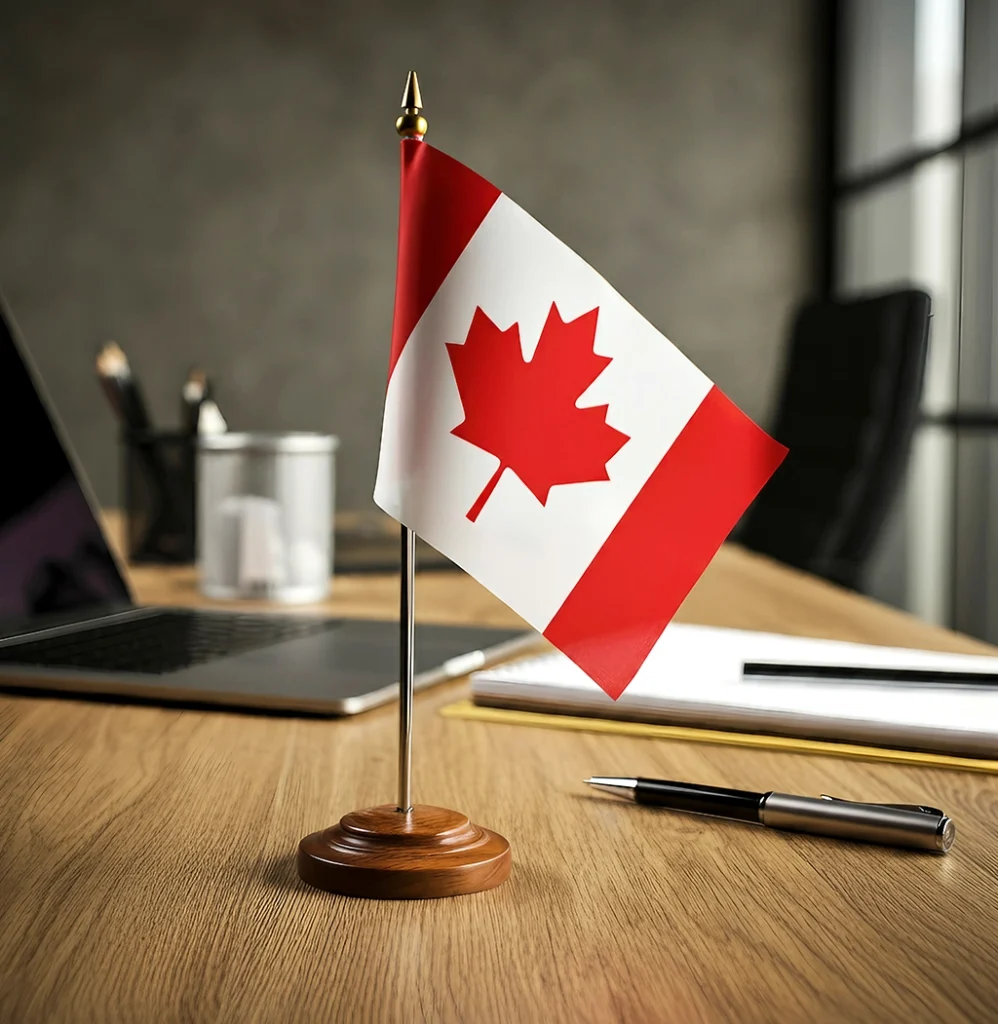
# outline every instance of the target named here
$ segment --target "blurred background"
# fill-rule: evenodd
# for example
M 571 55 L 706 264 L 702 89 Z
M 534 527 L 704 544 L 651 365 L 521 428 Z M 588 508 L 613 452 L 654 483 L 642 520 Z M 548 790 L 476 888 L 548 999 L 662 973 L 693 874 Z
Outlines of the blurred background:
M 784 400 L 793 321 L 803 302 L 914 287 L 931 295 L 933 315 L 918 414 L 896 456 L 898 483 L 873 521 L 853 585 L 924 617 L 998 642 L 998 414 L 998 319 L 998 0 L 694 0 L 531 2 L 315 3 L 308 0 L 42 2 L 5 4 L 0 57 L 0 285 L 102 503 L 119 504 L 117 429 L 93 379 L 94 350 L 111 337 L 125 348 L 161 426 L 177 421 L 182 378 L 193 363 L 208 368 L 230 428 L 325 430 L 341 437 L 337 474 L 339 509 L 371 508 L 392 309 L 398 176 L 394 120 L 407 69 L 418 68 L 433 142 L 490 179 L 580 253 L 753 417 L 772 426 Z

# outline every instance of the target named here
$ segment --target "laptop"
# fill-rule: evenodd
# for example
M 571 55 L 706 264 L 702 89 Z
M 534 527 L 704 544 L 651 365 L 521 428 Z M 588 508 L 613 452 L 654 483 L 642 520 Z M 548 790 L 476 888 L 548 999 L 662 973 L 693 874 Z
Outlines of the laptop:
M 312 614 L 271 614 L 137 606 L 100 525 L 92 495 L 3 302 L 0 297 L 0 573 L 0 689 L 136 699 L 150 701 L 330 715 L 354 714 L 397 697 L 398 623 L 323 617 Z M 418 689 L 510 657 L 537 645 L 538 635 L 520 630 L 420 625 L 416 632 L 415 657 Z

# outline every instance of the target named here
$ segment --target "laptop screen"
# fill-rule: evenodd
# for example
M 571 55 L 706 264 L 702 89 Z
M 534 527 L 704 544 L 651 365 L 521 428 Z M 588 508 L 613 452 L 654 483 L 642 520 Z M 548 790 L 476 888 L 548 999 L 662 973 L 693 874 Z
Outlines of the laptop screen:
M 29 619 L 45 615 L 95 611 L 104 606 L 130 603 L 129 593 L 46 406 L 13 335 L 13 324 L 0 304 L 0 557 L 0 636 L 9 631 L 9 621 Z

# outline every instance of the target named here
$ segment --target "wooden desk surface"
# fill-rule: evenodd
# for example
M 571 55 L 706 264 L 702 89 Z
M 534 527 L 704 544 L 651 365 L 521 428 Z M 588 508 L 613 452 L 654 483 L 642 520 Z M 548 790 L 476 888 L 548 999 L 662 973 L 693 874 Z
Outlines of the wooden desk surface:
M 393 800 L 396 710 L 386 707 L 352 720 L 322 721 L 0 697 L 0 1021 L 456 1021 L 477 1022 L 994 1020 L 998 1014 L 998 781 L 986 776 L 786 754 L 445 720 L 436 709 L 467 692 L 458 682 L 417 697 L 414 775 L 417 800 L 460 809 L 509 837 L 514 849 L 513 878 L 497 891 L 448 901 L 364 903 L 307 889 L 296 878 L 292 856 L 299 838 L 354 808 Z M 650 811 L 586 793 L 579 780 L 592 772 L 687 778 L 713 784 L 944 806 L 960 827 L 956 847 L 947 858 L 778 833 L 738 824 Z M 723 550 L 681 611 L 688 621 L 963 651 L 988 649 L 732 548 Z M 513 615 L 466 577 L 434 575 L 419 579 L 416 605 L 423 620 L 510 623 Z M 386 618 L 395 612 L 394 578 L 338 579 L 330 609 Z M 190 570 L 134 572 L 140 599 L 187 604 L 197 601 Z

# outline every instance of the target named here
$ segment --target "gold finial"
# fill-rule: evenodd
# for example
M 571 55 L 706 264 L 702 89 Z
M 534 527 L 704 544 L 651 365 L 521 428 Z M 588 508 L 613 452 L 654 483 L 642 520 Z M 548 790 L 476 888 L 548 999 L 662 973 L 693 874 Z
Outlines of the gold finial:
M 422 103 L 416 71 L 409 71 L 402 99 L 403 114 L 396 119 L 396 127 L 398 134 L 403 137 L 420 139 L 426 134 L 428 127 L 427 122 L 420 112 Z

